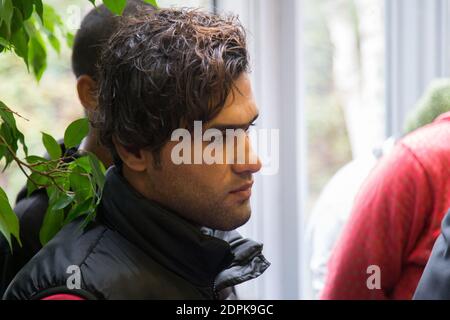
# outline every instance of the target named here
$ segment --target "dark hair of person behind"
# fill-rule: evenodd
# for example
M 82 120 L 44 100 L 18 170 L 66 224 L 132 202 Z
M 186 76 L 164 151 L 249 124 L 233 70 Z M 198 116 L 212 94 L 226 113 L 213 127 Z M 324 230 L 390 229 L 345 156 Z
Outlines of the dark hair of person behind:
M 112 141 L 113 137 L 132 153 L 144 148 L 153 152 L 156 166 L 160 163 L 159 154 L 161 149 L 170 138 L 173 131 L 178 128 L 192 130 L 194 121 L 201 121 L 205 123 L 215 117 L 223 107 L 235 80 L 244 72 L 248 72 L 249 64 L 244 29 L 236 16 L 221 16 L 192 9 L 162 9 L 151 12 L 144 10 L 141 15 L 123 20 L 118 32 L 111 38 L 102 56 L 99 72 L 99 111 L 94 126 L 99 127 L 102 143 L 109 147 L 119 163 Z
M 79 28 L 75 36 L 72 53 L 72 68 L 73 72 L 77 78 L 82 75 L 88 75 L 96 80 L 97 65 L 100 58 L 103 46 L 117 29 L 119 17 L 110 12 L 104 5 L 99 5 L 91 10 L 83 19 Z M 140 0 L 128 0 L 122 16 L 130 16 L 136 14 L 141 7 L 145 7 L 149 10 L 154 8 L 150 5 Z

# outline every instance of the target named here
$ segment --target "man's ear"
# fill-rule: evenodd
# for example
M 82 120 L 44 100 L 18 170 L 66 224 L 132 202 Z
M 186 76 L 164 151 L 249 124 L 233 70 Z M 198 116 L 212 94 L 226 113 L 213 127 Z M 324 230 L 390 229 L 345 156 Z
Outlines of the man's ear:
M 113 137 L 113 142 L 116 150 L 123 163 L 133 171 L 141 172 L 146 170 L 149 164 L 151 164 L 150 153 L 143 150 L 139 150 L 135 152 L 131 152 L 121 144 L 117 142 L 117 138 Z
M 81 103 L 86 110 L 87 114 L 93 111 L 97 108 L 98 103 L 96 94 L 97 88 L 97 83 L 88 75 L 81 75 L 77 80 L 77 90 L 79 99 Z

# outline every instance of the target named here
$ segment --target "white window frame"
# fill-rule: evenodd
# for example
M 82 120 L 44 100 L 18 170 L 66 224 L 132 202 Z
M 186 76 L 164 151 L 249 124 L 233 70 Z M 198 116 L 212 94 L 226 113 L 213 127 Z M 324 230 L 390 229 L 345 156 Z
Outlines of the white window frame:
M 405 119 L 409 111 L 413 109 L 417 101 L 428 85 L 435 78 L 450 77 L 450 43 L 449 34 L 450 0 L 385 0 L 386 20 L 386 136 L 401 135 Z

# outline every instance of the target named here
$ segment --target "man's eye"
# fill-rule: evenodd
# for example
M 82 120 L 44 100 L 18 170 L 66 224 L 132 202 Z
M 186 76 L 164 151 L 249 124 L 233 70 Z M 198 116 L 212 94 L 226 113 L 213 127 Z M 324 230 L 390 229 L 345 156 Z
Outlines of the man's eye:
M 249 131 L 251 127 L 256 126 L 256 122 L 254 122 L 250 124 L 249 125 L 246 129 L 245 131 L 248 132 Z

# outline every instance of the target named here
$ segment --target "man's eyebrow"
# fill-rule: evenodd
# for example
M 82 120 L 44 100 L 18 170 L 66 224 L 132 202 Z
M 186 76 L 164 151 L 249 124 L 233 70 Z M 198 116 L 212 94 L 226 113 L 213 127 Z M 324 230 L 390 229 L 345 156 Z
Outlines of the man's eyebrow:
M 213 124 L 207 129 L 216 129 L 222 131 L 226 130 L 227 129 L 231 129 L 235 130 L 238 129 L 242 129 L 244 130 L 248 128 L 252 123 L 256 121 L 259 116 L 259 114 L 257 114 L 252 120 L 246 123 L 240 124 L 227 124 L 223 123 Z

